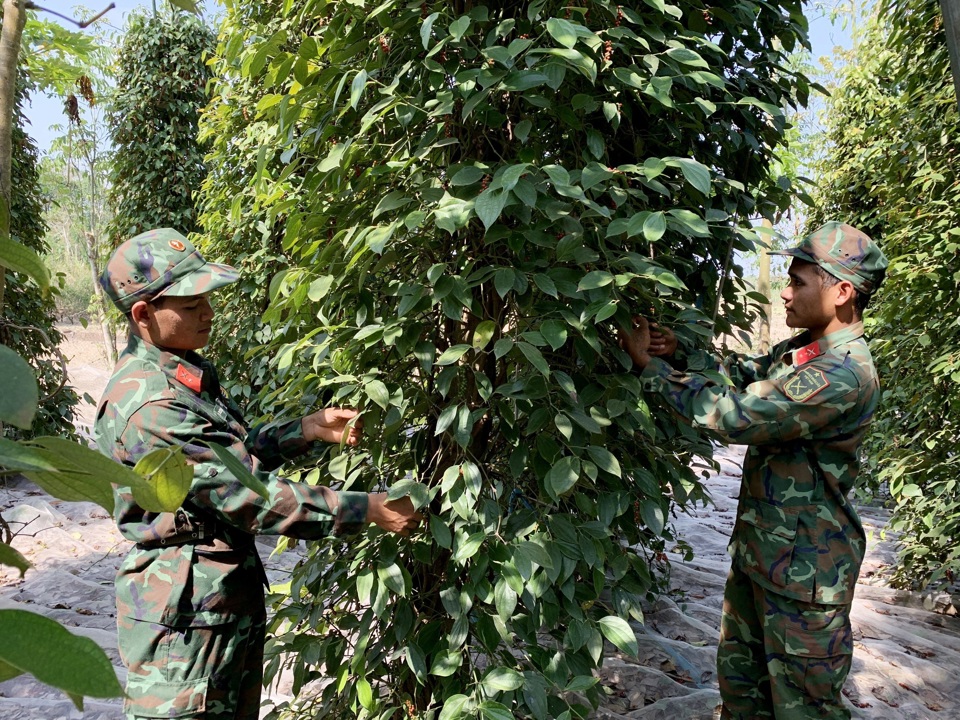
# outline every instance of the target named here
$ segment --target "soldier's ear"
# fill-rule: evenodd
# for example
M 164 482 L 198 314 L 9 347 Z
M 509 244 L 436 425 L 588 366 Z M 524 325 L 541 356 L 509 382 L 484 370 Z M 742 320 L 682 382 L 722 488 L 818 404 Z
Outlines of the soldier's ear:
M 130 310 L 130 316 L 133 323 L 139 327 L 144 328 L 148 327 L 150 323 L 150 306 L 148 302 L 142 300 L 135 303 Z
M 836 291 L 835 302 L 836 306 L 839 307 L 849 303 L 852 305 L 855 299 L 856 291 L 851 282 L 843 280 L 836 284 L 833 289 Z

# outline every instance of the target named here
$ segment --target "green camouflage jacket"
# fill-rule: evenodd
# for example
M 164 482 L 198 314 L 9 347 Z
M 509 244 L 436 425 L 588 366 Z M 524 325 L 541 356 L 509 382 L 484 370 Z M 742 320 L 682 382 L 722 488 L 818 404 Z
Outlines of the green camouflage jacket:
M 859 472 L 858 448 L 877 405 L 880 388 L 860 322 L 811 344 L 807 333 L 775 346 L 767 356 L 750 357 L 734 355 L 719 365 L 726 379 L 708 368 L 703 358 L 690 360 L 687 371 L 677 370 L 663 360 L 654 358 L 642 374 L 646 387 L 662 396 L 672 408 L 695 426 L 711 430 L 727 442 L 749 445 L 744 464 L 737 519 L 729 548 L 734 562 L 765 588 L 802 601 L 835 604 L 851 603 L 866 543 L 858 514 L 847 498 Z
M 99 404 L 94 434 L 101 452 L 131 467 L 144 455 L 157 448 L 181 445 L 194 468 L 193 484 L 181 509 L 174 513 L 148 513 L 136 505 L 128 487 L 115 488 L 115 519 L 123 535 L 136 544 L 122 563 L 116 581 L 119 616 L 177 626 L 203 626 L 229 622 L 263 608 L 263 570 L 253 542 L 256 534 L 279 534 L 306 540 L 359 531 L 366 521 L 367 493 L 341 492 L 287 480 L 271 472 L 285 460 L 303 453 L 309 445 L 303 437 L 300 420 L 274 423 L 249 430 L 236 406 L 223 396 L 214 367 L 194 352 L 180 357 L 160 349 L 136 337 L 131 337 Z M 234 479 L 229 469 L 203 444 L 209 440 L 230 449 L 270 490 L 269 502 Z

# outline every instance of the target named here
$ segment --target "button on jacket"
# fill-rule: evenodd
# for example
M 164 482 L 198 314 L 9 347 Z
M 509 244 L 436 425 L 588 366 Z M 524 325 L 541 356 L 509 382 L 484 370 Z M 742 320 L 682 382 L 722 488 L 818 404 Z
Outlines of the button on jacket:
M 174 513 L 150 513 L 137 506 L 128 487 L 115 488 L 115 519 L 123 536 L 137 544 L 123 561 L 116 580 L 118 617 L 177 626 L 206 626 L 229 622 L 263 609 L 263 570 L 253 542 L 256 534 L 282 535 L 303 539 L 356 532 L 366 523 L 367 493 L 343 492 L 286 480 L 271 472 L 285 460 L 303 453 L 310 444 L 303 438 L 300 420 L 273 423 L 249 430 L 236 406 L 223 396 L 214 367 L 194 352 L 179 357 L 132 336 L 100 401 L 94 434 L 101 452 L 130 467 L 156 448 L 182 446 L 195 472 L 190 492 L 181 509 Z M 243 486 L 205 444 L 209 440 L 229 449 L 269 489 L 269 501 Z
M 879 400 L 879 381 L 859 322 L 812 343 L 807 332 L 777 345 L 764 357 L 733 356 L 711 371 L 703 356 L 692 358 L 684 372 L 655 357 L 641 374 L 647 389 L 658 393 L 673 409 L 697 427 L 710 430 L 727 442 L 747 445 L 737 517 L 730 545 L 732 561 L 761 586 L 801 601 L 831 604 L 850 604 L 866 544 L 859 516 L 847 498 L 859 472 L 858 448 Z

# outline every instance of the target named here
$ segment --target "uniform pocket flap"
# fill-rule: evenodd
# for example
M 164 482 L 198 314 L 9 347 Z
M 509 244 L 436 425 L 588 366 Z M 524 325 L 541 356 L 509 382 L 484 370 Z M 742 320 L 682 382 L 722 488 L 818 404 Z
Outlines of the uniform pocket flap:
M 129 674 L 126 690 L 128 696 L 124 709 L 126 713 L 143 718 L 177 718 L 201 716 L 205 712 L 208 678 L 176 682 L 159 682 L 150 678 L 140 678 Z
M 798 657 L 821 658 L 829 658 L 852 654 L 851 628 L 847 625 L 834 629 L 808 630 L 796 628 L 789 628 L 785 634 L 785 653 Z
M 742 502 L 742 511 L 740 515 L 740 520 L 767 532 L 789 539 L 796 538 L 798 517 L 801 508 L 780 506 L 755 498 L 745 498 Z

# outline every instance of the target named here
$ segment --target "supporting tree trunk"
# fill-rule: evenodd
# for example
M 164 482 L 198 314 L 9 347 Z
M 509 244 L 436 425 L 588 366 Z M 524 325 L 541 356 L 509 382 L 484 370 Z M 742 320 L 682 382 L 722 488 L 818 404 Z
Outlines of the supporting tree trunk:
M 97 314 L 103 337 L 104 349 L 112 366 L 117 360 L 116 337 L 111 327 L 105 310 L 107 306 L 102 287 L 99 281 L 99 273 L 97 265 L 97 255 L 96 240 L 94 234 L 87 231 L 86 235 L 87 245 L 87 257 L 97 301 Z
M 958 103 L 960 103 L 960 0 L 940 0 L 940 6 L 944 21 L 944 26 L 951 64 L 954 86 Z
M 12 137 L 19 54 L 23 29 L 26 21 L 26 11 L 22 0 L 4 0 L 3 7 L 2 32 L 0 32 L 0 237 L 9 236 L 10 231 Z M 2 314 L 5 286 L 5 272 L 0 270 L 0 312 Z
M 758 278 L 757 291 L 769 300 L 763 306 L 763 313 L 760 324 L 760 352 L 767 353 L 770 348 L 770 333 L 772 321 L 772 304 L 770 300 L 771 287 L 770 278 L 770 257 L 767 251 L 771 248 L 771 236 L 766 233 L 760 233 L 761 244 L 758 262 Z M 772 224 L 769 220 L 763 219 L 762 224 L 765 229 L 772 230 Z

